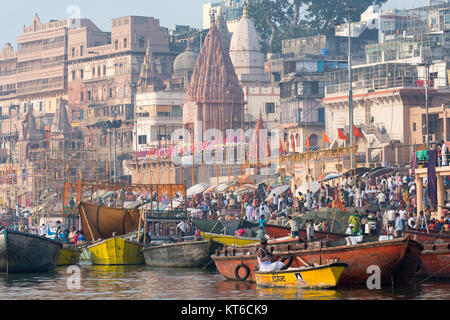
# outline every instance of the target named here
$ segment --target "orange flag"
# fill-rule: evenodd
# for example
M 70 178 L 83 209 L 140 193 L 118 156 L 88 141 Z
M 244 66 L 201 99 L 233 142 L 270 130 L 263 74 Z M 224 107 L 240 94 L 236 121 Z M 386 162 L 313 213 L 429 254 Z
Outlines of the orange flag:
M 322 132 L 322 136 L 323 142 L 331 144 L 331 142 L 329 138 L 326 134 L 324 130 Z
M 292 149 L 294 153 L 296 152 L 295 147 L 295 141 L 294 136 L 291 136 L 291 141 Z
M 354 125 L 353 132 L 354 130 L 354 135 L 355 137 L 359 137 L 364 138 L 363 134 L 359 131 L 357 127 Z
M 267 157 L 271 157 L 271 151 L 269 143 L 269 139 L 267 139 Z
M 306 140 L 306 144 L 307 150 L 308 152 L 310 150 L 310 146 L 309 135 Z
M 280 155 L 283 155 L 284 153 L 283 145 L 281 139 L 279 139 L 279 151 Z
M 349 140 L 348 137 L 345 136 L 339 128 L 338 130 L 338 139 L 344 140 L 347 141 Z

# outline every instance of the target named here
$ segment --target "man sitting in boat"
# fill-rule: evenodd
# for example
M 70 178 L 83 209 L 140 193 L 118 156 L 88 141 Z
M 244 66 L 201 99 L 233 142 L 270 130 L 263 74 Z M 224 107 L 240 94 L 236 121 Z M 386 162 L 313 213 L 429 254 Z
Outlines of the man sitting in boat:
M 284 270 L 288 268 L 288 266 L 282 262 L 280 261 L 276 261 L 279 259 L 278 256 L 275 256 L 270 253 L 267 249 L 267 239 L 263 238 L 260 242 L 261 246 L 258 250 L 257 254 L 257 258 L 259 265 L 259 270 L 262 271 L 266 272 Z

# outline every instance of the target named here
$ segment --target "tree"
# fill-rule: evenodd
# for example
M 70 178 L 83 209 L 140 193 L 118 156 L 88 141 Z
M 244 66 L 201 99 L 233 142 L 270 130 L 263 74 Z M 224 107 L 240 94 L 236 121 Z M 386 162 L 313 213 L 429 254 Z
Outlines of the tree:
M 263 51 L 270 52 L 279 52 L 281 48 L 282 33 L 286 30 L 286 26 L 289 24 L 288 11 L 290 7 L 290 4 L 288 0 L 250 0 L 248 5 L 249 7 L 249 17 L 254 21 L 256 29 L 261 39 Z
M 384 5 L 388 0 L 310 0 L 308 4 L 307 13 L 307 21 L 308 19 L 311 31 L 316 34 L 333 34 L 336 26 L 343 24 L 347 21 L 348 14 L 346 10 L 348 8 L 354 8 L 350 15 L 351 21 L 359 21 L 361 13 L 365 11 L 371 5 Z
M 350 7 L 356 9 L 351 12 L 350 17 L 352 21 L 359 21 L 361 13 L 365 11 L 370 5 L 384 5 L 388 0 L 249 0 L 249 16 L 254 22 L 258 33 L 261 39 L 262 48 L 264 52 L 280 52 L 282 40 L 323 34 L 325 35 L 334 34 L 335 26 L 346 23 L 348 14 L 346 9 Z

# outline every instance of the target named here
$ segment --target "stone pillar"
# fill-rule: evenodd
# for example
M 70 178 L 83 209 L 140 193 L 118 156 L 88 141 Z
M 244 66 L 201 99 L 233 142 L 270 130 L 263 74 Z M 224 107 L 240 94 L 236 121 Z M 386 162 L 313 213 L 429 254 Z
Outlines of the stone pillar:
M 442 215 L 444 204 L 445 195 L 444 194 L 445 190 L 444 181 L 444 177 L 440 175 L 437 175 L 437 203 L 438 201 L 437 214 L 439 216 L 435 217 L 439 219 Z
M 421 210 L 422 211 L 424 210 L 423 193 L 423 178 L 420 176 L 416 176 L 416 187 L 417 205 L 417 212 L 418 216 Z

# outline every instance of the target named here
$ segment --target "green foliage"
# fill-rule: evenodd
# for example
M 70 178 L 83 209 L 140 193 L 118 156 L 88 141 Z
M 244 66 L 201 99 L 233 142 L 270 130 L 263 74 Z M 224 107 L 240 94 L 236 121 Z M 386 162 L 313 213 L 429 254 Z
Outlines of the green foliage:
M 361 13 L 365 11 L 370 5 L 384 5 L 388 0 L 249 0 L 249 16 L 254 22 L 258 33 L 261 39 L 262 48 L 264 52 L 281 52 L 281 41 L 287 39 L 311 36 L 322 34 L 333 34 L 336 26 L 346 22 L 348 13 L 345 8 L 354 8 L 350 15 L 352 21 L 359 21 Z

